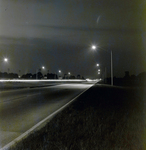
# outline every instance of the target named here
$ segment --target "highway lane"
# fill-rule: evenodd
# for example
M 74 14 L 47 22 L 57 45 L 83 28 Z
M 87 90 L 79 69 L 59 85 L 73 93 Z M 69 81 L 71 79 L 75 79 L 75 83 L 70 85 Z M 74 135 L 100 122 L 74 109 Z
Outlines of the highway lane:
M 74 83 L 70 84 L 63 84 L 52 86 L 37 88 L 32 88 L 4 91 L 0 92 L 0 148 L 1 148 L 23 133 L 42 120 L 65 104 L 85 90 L 89 88 L 93 85 L 93 83 L 89 84 L 83 83 Z

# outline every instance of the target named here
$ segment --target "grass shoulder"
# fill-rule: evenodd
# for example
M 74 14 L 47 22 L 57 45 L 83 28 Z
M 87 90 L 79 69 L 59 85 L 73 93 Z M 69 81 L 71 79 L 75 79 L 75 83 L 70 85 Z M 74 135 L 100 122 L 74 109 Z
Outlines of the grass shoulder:
M 82 95 L 73 103 L 56 116 L 44 127 L 38 131 L 29 135 L 28 137 L 15 145 L 10 149 L 13 150 L 49 150 L 47 149 L 54 150 L 96 150 L 98 149 L 105 150 L 114 149 L 112 150 L 121 149 L 127 150 L 136 149 L 143 149 L 143 134 L 145 126 L 145 108 L 144 104 L 145 102 L 143 98 L 137 90 L 120 88 L 114 88 L 103 86 L 96 86 L 96 85 L 90 89 Z

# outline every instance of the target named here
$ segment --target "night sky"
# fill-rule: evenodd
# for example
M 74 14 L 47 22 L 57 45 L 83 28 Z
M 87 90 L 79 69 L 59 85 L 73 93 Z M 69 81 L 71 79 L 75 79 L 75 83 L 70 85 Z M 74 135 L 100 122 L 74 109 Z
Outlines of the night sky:
M 114 76 L 119 77 L 123 77 L 125 71 L 129 71 L 131 76 L 133 74 L 137 75 L 146 70 L 146 1 L 144 0 L 87 0 L 0 0 L 0 60 L 1 58 L 0 69 L 1 72 L 8 71 L 18 73 L 22 75 L 29 72 L 35 73 L 37 69 L 44 65 L 47 69 L 41 72 L 44 74 L 48 71 L 54 73 L 58 73 L 59 68 L 63 74 L 69 72 L 74 75 L 80 74 L 86 78 L 95 78 L 99 77 L 97 73 L 98 67 L 96 67 L 96 63 L 100 64 L 101 73 L 103 73 L 106 66 L 107 70 L 107 75 L 110 76 L 110 52 L 113 51 Z M 91 44 L 95 44 L 97 47 L 96 52 L 91 49 Z M 6 56 L 9 60 L 7 63 L 2 60 Z

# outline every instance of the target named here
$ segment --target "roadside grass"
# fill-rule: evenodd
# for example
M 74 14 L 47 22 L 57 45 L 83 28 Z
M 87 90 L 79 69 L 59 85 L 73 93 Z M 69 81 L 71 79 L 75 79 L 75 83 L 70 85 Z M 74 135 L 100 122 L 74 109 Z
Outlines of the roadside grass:
M 145 97 L 143 96 L 144 90 L 137 89 L 115 88 L 108 87 L 104 86 L 102 87 L 94 86 L 82 95 L 74 102 L 67 108 L 57 115 L 44 127 L 38 131 L 31 134 L 25 139 L 10 148 L 10 150 L 143 150 L 145 142 L 144 134 L 145 126 Z

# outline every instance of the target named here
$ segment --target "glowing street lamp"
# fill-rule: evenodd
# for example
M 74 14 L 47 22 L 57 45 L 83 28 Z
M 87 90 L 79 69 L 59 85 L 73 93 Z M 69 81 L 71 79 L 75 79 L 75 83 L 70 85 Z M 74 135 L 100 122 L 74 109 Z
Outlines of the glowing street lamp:
M 8 62 L 8 58 L 4 58 L 4 62 Z
M 94 50 L 96 49 L 96 46 L 94 45 L 93 44 L 91 48 Z
M 98 69 L 98 72 L 100 72 L 100 69 Z
M 8 62 L 8 58 L 4 58 L 3 60 L 5 64 L 6 63 Z M 9 71 L 8 70 L 8 72 L 9 72 Z
M 72 73 L 68 72 L 68 79 L 70 79 L 70 74 Z
M 99 66 L 99 64 L 96 64 L 96 66 Z
M 113 87 L 113 58 L 112 49 L 111 51 L 111 55 L 110 53 L 111 57 L 111 84 Z M 93 45 L 90 47 L 94 50 L 97 48 L 95 47 L 97 46 Z M 98 64 L 97 65 L 98 67 Z
M 40 69 L 42 68 L 44 71 L 45 67 L 46 66 L 42 66 L 41 68 L 37 69 L 36 70 L 36 80 L 38 77 L 37 76 L 37 72 L 42 70 Z
M 62 71 L 60 70 L 58 70 L 59 74 L 59 79 L 62 79 Z

